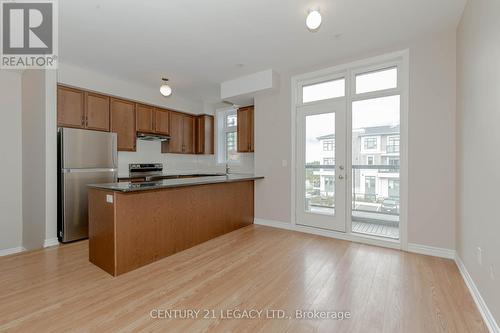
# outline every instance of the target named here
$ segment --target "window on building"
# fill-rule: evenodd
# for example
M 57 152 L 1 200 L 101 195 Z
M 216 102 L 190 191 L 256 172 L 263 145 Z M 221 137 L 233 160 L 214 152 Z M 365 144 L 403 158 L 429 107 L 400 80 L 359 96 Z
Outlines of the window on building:
M 221 111 L 217 114 L 218 118 L 217 122 L 218 128 L 218 159 L 217 157 L 219 163 L 224 163 L 236 160 L 237 158 L 237 111 L 234 109 L 227 110 Z
M 390 179 L 388 182 L 388 196 L 391 198 L 399 198 L 400 188 L 400 183 L 399 179 L 397 180 Z
M 400 137 L 398 136 L 389 136 L 387 139 L 387 153 L 399 153 L 400 149 Z
M 374 156 L 367 156 L 367 165 L 373 165 L 374 163 Z
M 335 163 L 335 159 L 333 158 L 323 158 L 323 165 L 334 165 Z
M 376 177 L 374 176 L 365 176 L 365 199 L 372 201 L 374 201 L 376 198 Z
M 365 137 L 364 140 L 364 150 L 376 150 L 378 145 L 378 142 L 377 137 Z
M 328 140 L 324 140 L 323 143 L 323 151 L 333 151 L 335 148 L 335 141 L 334 139 L 330 139 Z
M 395 166 L 399 166 L 400 164 L 400 158 L 398 157 L 389 157 L 388 160 L 388 165 Z
M 324 178 L 325 184 L 325 192 L 334 192 L 335 184 L 334 185 L 335 179 L 333 176 L 325 176 L 325 180 Z

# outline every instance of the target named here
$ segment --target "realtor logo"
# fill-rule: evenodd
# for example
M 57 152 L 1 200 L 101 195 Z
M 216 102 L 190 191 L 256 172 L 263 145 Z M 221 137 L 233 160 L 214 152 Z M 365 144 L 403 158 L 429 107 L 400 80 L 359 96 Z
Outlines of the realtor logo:
M 2 30 L 1 35 L 1 68 L 20 69 L 57 69 L 57 3 L 53 0 L 47 0 L 43 1 L 35 0 L 29 1 L 1 1 L 1 14 L 2 22 L 1 26 Z

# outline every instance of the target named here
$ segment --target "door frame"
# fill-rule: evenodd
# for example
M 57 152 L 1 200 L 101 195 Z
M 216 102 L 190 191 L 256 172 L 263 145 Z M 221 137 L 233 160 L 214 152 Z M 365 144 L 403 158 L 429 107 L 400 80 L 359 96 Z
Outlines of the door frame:
M 409 103 L 409 49 L 386 54 L 327 68 L 313 72 L 292 76 L 291 81 L 291 176 L 291 229 L 325 236 L 368 244 L 400 249 L 408 250 L 408 125 Z M 296 216 L 297 178 L 297 128 L 298 124 L 297 107 L 301 106 L 302 91 L 300 87 L 307 84 L 316 83 L 342 77 L 346 78 L 345 93 L 347 114 L 347 128 L 351 128 L 352 114 L 352 101 L 370 98 L 372 93 L 363 94 L 362 98 L 352 96 L 353 85 L 352 78 L 360 69 L 385 67 L 389 65 L 398 65 L 398 87 L 397 91 L 400 95 L 401 100 L 400 117 L 400 220 L 399 224 L 400 240 L 393 240 L 375 236 L 352 233 L 351 209 L 350 198 L 346 199 L 346 232 L 333 231 L 298 225 Z M 351 132 L 349 131 L 346 139 L 347 145 L 347 152 L 352 151 L 352 146 Z M 349 172 L 353 168 L 349 153 L 345 167 Z M 307 103 L 309 105 L 327 103 L 331 100 Z M 349 175 L 347 185 L 348 190 L 352 187 L 351 176 Z M 391 89 L 387 91 L 387 95 L 394 94 L 395 90 Z

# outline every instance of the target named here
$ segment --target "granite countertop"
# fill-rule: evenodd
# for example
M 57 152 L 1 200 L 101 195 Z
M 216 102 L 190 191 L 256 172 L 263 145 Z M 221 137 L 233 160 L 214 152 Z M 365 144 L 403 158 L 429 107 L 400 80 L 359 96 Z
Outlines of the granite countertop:
M 194 178 L 180 178 L 157 181 L 136 183 L 124 182 L 97 184 L 88 185 L 88 187 L 98 189 L 120 192 L 130 192 L 151 190 L 198 185 L 209 184 L 233 182 L 261 179 L 265 178 L 264 177 L 251 174 L 229 174 L 224 176 L 192 177 Z

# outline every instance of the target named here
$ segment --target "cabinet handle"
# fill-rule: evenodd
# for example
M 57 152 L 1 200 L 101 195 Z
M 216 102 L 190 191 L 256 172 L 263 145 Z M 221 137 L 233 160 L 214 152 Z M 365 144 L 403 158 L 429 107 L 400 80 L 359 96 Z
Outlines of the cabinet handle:
M 83 114 L 81 117 L 81 126 L 84 127 L 85 125 L 85 117 Z

